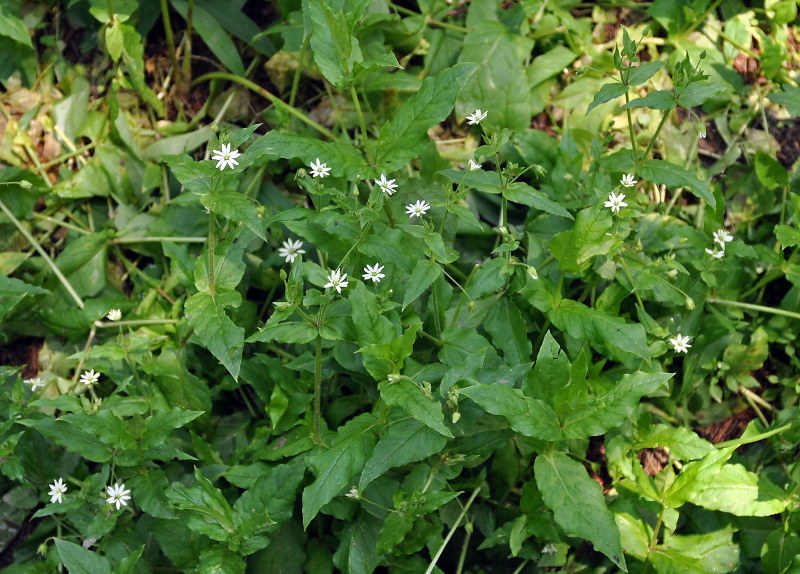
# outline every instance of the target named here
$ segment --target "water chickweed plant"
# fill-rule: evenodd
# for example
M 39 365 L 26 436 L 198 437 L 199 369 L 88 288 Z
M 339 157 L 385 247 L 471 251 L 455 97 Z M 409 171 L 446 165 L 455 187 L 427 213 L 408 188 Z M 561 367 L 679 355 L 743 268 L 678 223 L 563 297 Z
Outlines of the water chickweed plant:
M 768 0 L 755 9 L 731 0 L 629 2 L 285 0 L 269 3 L 241 0 L 13 0 L 0 5 L 0 134 L 0 358 L 0 569 L 14 573 L 445 573 L 622 572 L 649 573 L 797 572 L 800 567 L 800 362 L 796 343 L 800 320 L 800 147 L 797 2 Z

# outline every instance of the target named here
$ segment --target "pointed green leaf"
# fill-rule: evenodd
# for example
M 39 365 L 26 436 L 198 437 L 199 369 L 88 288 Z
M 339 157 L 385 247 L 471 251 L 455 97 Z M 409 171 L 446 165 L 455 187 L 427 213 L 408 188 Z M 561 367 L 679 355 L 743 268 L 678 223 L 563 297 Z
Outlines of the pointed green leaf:
M 243 223 L 258 236 L 265 241 L 264 228 L 263 220 L 259 217 L 256 204 L 251 201 L 242 194 L 234 192 L 219 192 L 211 194 L 206 194 L 201 197 L 201 202 L 204 206 L 208 207 L 210 211 L 216 214 L 221 215 L 227 219 Z
M 630 70 L 627 82 L 629 86 L 637 86 L 642 84 L 651 78 L 654 74 L 665 66 L 665 62 L 659 61 L 653 62 L 643 62 L 637 67 L 635 67 Z
M 192 22 L 195 30 L 212 52 L 226 68 L 238 76 L 245 77 L 245 71 L 241 58 L 235 45 L 217 20 L 198 4 L 193 7 Z M 171 0 L 171 4 L 183 17 L 187 19 L 188 8 L 186 0 Z
M 664 497 L 664 505 L 668 508 L 678 508 L 698 495 L 710 485 L 722 468 L 724 464 L 732 455 L 736 447 L 730 447 L 716 450 L 700 460 L 692 462 L 684 466 L 674 483 L 670 487 Z
M 365 467 L 359 482 L 358 489 L 363 491 L 372 481 L 381 476 L 389 469 L 424 459 L 441 451 L 447 443 L 447 439 L 418 420 L 411 418 L 400 420 L 390 424 L 386 433 L 381 437 Z
M 532 352 L 532 345 L 528 336 L 526 323 L 520 311 L 511 299 L 503 298 L 489 310 L 484 323 L 484 327 L 491 337 L 495 347 L 502 351 L 504 360 L 511 366 L 523 363 L 530 363 L 530 356 Z
M 645 97 L 635 99 L 623 105 L 621 109 L 638 108 L 647 108 L 663 110 L 670 110 L 678 106 L 672 91 L 666 90 L 659 90 L 650 93 Z
M 61 560 L 68 570 L 69 574 L 111 574 L 111 568 L 110 564 L 106 558 L 79 545 L 60 539 L 55 539 L 55 545 Z
M 692 495 L 689 501 L 696 505 L 712 510 L 718 510 L 739 516 L 769 516 L 783 512 L 787 505 L 788 500 L 784 491 L 767 479 L 763 479 L 740 464 L 725 464 L 706 488 Z
M 381 561 L 381 556 L 375 551 L 382 523 L 372 515 L 361 512 L 356 519 L 350 522 L 345 528 L 341 536 L 339 546 L 333 557 L 334 564 L 338 567 L 339 571 L 351 574 L 371 574 Z
M 376 149 L 376 165 L 382 170 L 389 172 L 393 171 L 418 157 L 429 141 L 427 130 L 445 119 L 453 109 L 454 101 L 464 85 L 477 68 L 474 64 L 458 64 L 441 72 L 434 77 L 425 79 L 417 92 L 403 104 L 386 124 L 382 127 Z
M 350 293 L 349 298 L 353 321 L 357 335 L 357 343 L 361 346 L 379 343 L 390 343 L 395 336 L 395 328 L 389 319 L 381 314 L 378 307 L 377 298 L 362 282 L 358 282 Z
M 588 475 L 584 466 L 573 460 L 563 453 L 556 453 L 536 456 L 534 467 L 535 478 L 545 504 L 553 510 L 555 520 L 567 533 L 590 541 L 596 549 L 604 554 L 621 569 L 628 572 L 620 541 L 620 534 L 613 515 L 606 506 L 601 486 Z
M 426 291 L 441 274 L 441 268 L 438 264 L 426 259 L 422 259 L 415 267 L 408 280 L 404 296 L 403 305 L 404 309 L 412 302 L 418 298 L 424 291 Z
M 208 293 L 200 292 L 188 298 L 185 304 L 185 314 L 190 325 L 194 330 L 201 344 L 205 347 L 223 364 L 233 377 L 237 379 L 241 363 L 244 338 L 244 329 L 236 326 L 226 314 L 224 308 L 228 306 L 239 306 L 241 298 L 238 292 L 230 291 L 217 293 L 213 296 Z
M 614 83 L 604 84 L 601 88 L 595 95 L 593 100 L 587 109 L 587 115 L 597 106 L 622 96 L 626 93 L 628 88 L 623 84 L 615 81 Z
M 441 404 L 429 396 L 415 383 L 405 378 L 393 383 L 382 381 L 378 386 L 381 396 L 388 405 L 397 407 L 440 434 L 452 438 L 452 434 L 444 424 L 444 417 Z
M 344 80 L 351 73 L 354 61 L 361 61 L 361 54 L 358 41 L 348 25 L 347 17 L 342 9 L 337 9 L 325 2 L 312 1 L 302 3 L 303 7 L 308 9 L 312 28 L 311 43 L 315 62 L 326 79 L 332 84 L 340 88 L 344 87 Z
M 302 497 L 303 521 L 304 528 L 306 528 L 322 507 L 329 502 L 344 488 L 349 485 L 353 478 L 361 473 L 376 443 L 376 432 L 377 418 L 369 413 L 364 413 L 347 422 L 344 426 L 340 427 L 329 451 L 311 456 L 309 463 L 316 473 L 316 480 L 304 490 Z
M 674 188 L 687 187 L 696 195 L 706 201 L 711 208 L 716 209 L 716 201 L 708 186 L 707 182 L 699 180 L 694 173 L 680 167 L 667 161 L 654 159 L 649 159 L 639 166 L 638 174 L 647 180 L 657 184 L 664 185 Z
M 186 517 L 186 524 L 192 530 L 218 541 L 228 541 L 236 532 L 231 508 L 221 491 L 217 488 L 195 468 L 194 476 L 198 484 L 190 488 L 176 482 L 172 484 L 165 492 L 166 496 L 175 508 L 181 511 L 181 516 Z
M 563 437 L 558 421 L 558 417 L 551 407 L 542 401 L 525 396 L 522 392 L 507 385 L 497 383 L 495 384 L 481 384 L 459 389 L 459 395 L 467 396 L 489 413 L 505 417 L 510 427 L 515 431 L 523 435 L 552 441 Z

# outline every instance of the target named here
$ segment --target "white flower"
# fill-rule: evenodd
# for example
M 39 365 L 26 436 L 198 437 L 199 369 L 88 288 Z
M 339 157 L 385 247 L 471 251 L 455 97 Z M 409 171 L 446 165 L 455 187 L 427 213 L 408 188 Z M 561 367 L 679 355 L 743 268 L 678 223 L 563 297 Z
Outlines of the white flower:
M 364 269 L 363 279 L 366 280 L 371 279 L 374 283 L 379 281 L 386 276 L 380 272 L 385 268 L 377 263 L 371 267 L 368 264 Z
M 481 169 L 482 165 L 482 164 L 475 162 L 474 159 L 470 158 L 468 165 L 469 172 L 470 171 L 475 171 Z
M 385 174 L 382 174 L 380 179 L 375 180 L 375 184 L 380 188 L 382 192 L 390 196 L 394 193 L 398 186 L 395 182 L 395 179 L 387 180 Z
M 700 123 L 697 125 L 698 129 L 698 137 L 702 139 L 705 139 L 707 134 L 705 124 Z
M 720 229 L 720 230 L 713 232 L 713 236 L 714 242 L 719 244 L 724 251 L 725 243 L 733 241 L 733 237 L 728 231 L 724 229 Z
M 116 504 L 116 509 L 119 510 L 121 505 L 124 506 L 128 506 L 126 501 L 131 499 L 130 495 L 130 490 L 125 490 L 124 484 L 116 483 L 113 487 L 107 487 L 107 492 L 109 496 L 106 503 L 112 504 Z
M 241 154 L 236 150 L 231 150 L 231 144 L 221 144 L 221 150 L 213 150 L 212 160 L 217 162 L 216 167 L 222 171 L 227 167 L 233 168 L 239 164 L 236 160 Z
M 111 321 L 118 321 L 122 318 L 122 314 L 120 309 L 112 309 L 108 312 L 107 316 L 107 320 L 108 319 Z
M 31 390 L 35 392 L 39 387 L 45 387 L 45 382 L 41 378 L 37 377 L 23 380 L 23 383 L 31 386 Z
M 714 258 L 719 259 L 723 258 L 724 254 L 725 254 L 724 250 L 724 246 L 722 249 L 718 250 L 714 250 L 706 248 L 705 252 L 710 255 Z
M 542 554 L 545 554 L 557 552 L 557 547 L 553 544 L 548 544 L 541 550 Z
M 100 374 L 99 372 L 95 373 L 93 369 L 89 371 L 85 371 L 80 377 L 80 382 L 86 385 L 91 385 L 99 381 Z
M 675 352 L 680 353 L 687 353 L 691 345 L 688 344 L 690 339 L 688 336 L 683 337 L 681 334 L 677 334 L 675 338 L 668 339 L 673 346 Z
M 303 254 L 306 252 L 301 248 L 304 243 L 298 240 L 296 242 L 289 238 L 288 240 L 283 242 L 282 247 L 278 249 L 279 256 L 284 257 L 287 263 L 291 263 L 294 261 L 298 254 Z
M 327 163 L 321 163 L 319 159 L 320 158 L 316 158 L 316 163 L 312 162 L 309 164 L 311 168 L 311 173 L 312 177 L 317 178 L 323 178 L 329 175 L 331 168 L 327 167 Z
M 341 274 L 340 270 L 338 269 L 331 272 L 327 278 L 328 283 L 324 285 L 324 288 L 332 287 L 336 289 L 338 293 L 341 293 L 341 288 L 344 288 L 348 286 L 348 281 L 346 281 L 347 274 Z
M 622 207 L 627 207 L 628 204 L 624 202 L 625 194 L 616 195 L 612 192 L 608 197 L 608 201 L 604 202 L 604 206 L 610 208 L 613 213 L 618 213 Z
M 62 495 L 66 493 L 67 489 L 66 485 L 61 478 L 58 478 L 53 484 L 49 485 L 50 490 L 48 494 L 51 498 L 51 504 L 56 502 L 61 503 L 62 501 Z
M 620 183 L 625 187 L 633 187 L 637 182 L 632 174 L 625 174 L 622 178 Z
M 361 496 L 358 490 L 354 485 L 347 494 L 344 495 L 347 497 L 356 500 L 360 500 Z
M 488 111 L 482 113 L 480 109 L 477 109 L 473 114 L 466 116 L 469 125 L 475 125 L 479 124 L 482 120 L 486 118 Z
M 422 217 L 431 206 L 426 202 L 422 200 L 418 200 L 415 204 L 410 204 L 406 206 L 406 212 L 411 218 L 419 216 Z

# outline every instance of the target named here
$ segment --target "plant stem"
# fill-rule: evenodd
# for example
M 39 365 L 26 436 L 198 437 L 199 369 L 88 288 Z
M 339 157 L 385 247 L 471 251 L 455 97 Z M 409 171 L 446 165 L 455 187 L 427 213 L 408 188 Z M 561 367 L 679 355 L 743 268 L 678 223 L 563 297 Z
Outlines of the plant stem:
M 297 67 L 294 74 L 291 89 L 289 101 L 289 106 L 294 106 L 298 89 L 301 70 L 309 44 L 310 36 L 307 35 L 303 41 Z
M 363 146 L 369 164 L 372 165 L 373 162 L 369 140 L 365 122 L 355 87 L 351 83 L 350 88 L 350 93 L 359 121 L 361 132 Z
M 645 560 L 640 574 L 646 574 L 649 564 L 648 558 L 650 553 L 654 550 L 657 545 L 658 539 L 658 534 L 660 530 L 661 526 L 663 522 L 663 516 L 665 509 L 662 507 L 661 511 L 660 511 L 650 544 L 648 546 L 648 554 L 645 558 Z
M 249 80 L 230 73 L 220 72 L 212 72 L 203 75 L 194 80 L 192 84 L 195 85 L 204 81 L 214 79 L 227 80 L 238 83 L 272 102 L 275 106 L 280 107 L 300 120 L 307 125 L 313 128 L 333 141 L 337 141 L 336 136 L 329 130 L 310 118 L 301 111 L 294 107 L 289 105 L 276 96 L 260 86 Z
M 170 58 L 174 72 L 175 78 L 175 84 L 178 92 L 182 92 L 183 86 L 179 72 L 180 68 L 178 64 L 173 32 L 170 21 L 169 15 L 168 4 L 167 0 L 160 0 L 163 26 L 164 26 L 165 36 L 168 46 Z
M 80 309 L 84 309 L 84 303 L 80 296 L 75 291 L 67 279 L 53 261 L 47 254 L 38 242 L 25 228 L 0 199 L 0 208 L 5 214 L 14 224 L 20 232 L 28 241 L 45 261 L 60 281 L 70 295 L 76 303 Z
M 669 114 L 669 110 L 665 110 L 665 111 L 655 133 L 651 139 L 641 159 L 643 161 L 646 159 L 656 141 L 659 134 Z
M 707 298 L 705 302 L 709 303 L 732 306 L 754 311 L 767 313 L 784 316 L 795 319 L 800 319 L 800 313 L 790 311 L 782 309 L 765 306 L 715 298 Z
M 435 280 L 431 287 L 432 301 L 433 305 L 434 323 L 436 334 L 437 339 L 441 339 L 441 328 L 439 316 L 439 309 L 438 298 L 436 290 L 436 284 Z
M 322 341 L 321 336 L 317 334 L 315 342 L 315 372 L 314 389 L 313 440 L 314 444 L 322 444 L 321 431 L 321 387 Z
M 158 325 L 165 325 L 176 324 L 181 321 L 178 319 L 144 319 L 140 320 L 131 320 L 111 322 L 103 321 L 95 321 L 94 326 L 101 328 L 112 328 L 126 326 Z
M 214 215 L 212 211 L 209 214 L 209 226 L 208 249 L 208 268 L 209 286 L 208 284 L 209 294 L 213 297 L 215 294 L 215 262 L 214 258 L 215 242 Z
M 464 519 L 468 510 L 484 485 L 482 483 L 474 490 L 466 504 L 463 508 L 457 520 L 446 536 L 440 547 L 425 572 L 425 574 L 431 574 L 433 571 L 438 560 L 463 519 Z
M 456 574 L 460 574 L 462 573 L 468 547 L 471 537 L 472 533 L 472 529 L 470 527 L 466 532 L 463 542 L 457 565 Z
M 638 155 L 636 149 L 636 142 L 632 119 L 632 114 L 630 108 L 626 108 L 628 122 L 633 156 L 636 168 L 638 170 L 639 160 Z M 625 97 L 626 104 L 629 103 L 629 96 L 626 90 Z
M 136 243 L 159 242 L 192 243 L 204 243 L 207 241 L 207 237 L 180 237 L 158 236 L 150 236 L 146 237 L 137 237 L 115 238 L 111 240 L 111 244 L 129 244 Z
M 191 84 L 191 76 L 192 36 L 194 0 L 188 0 L 187 7 L 187 14 L 186 19 L 187 25 L 184 43 L 184 49 L 182 65 L 182 75 L 183 83 L 187 86 Z

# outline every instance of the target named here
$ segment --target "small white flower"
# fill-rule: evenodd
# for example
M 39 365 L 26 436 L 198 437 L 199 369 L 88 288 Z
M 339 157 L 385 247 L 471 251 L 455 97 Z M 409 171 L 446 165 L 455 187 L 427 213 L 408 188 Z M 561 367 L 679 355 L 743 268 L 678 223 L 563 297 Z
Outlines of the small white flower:
M 354 500 L 358 500 L 362 497 L 361 496 L 358 490 L 354 485 L 350 490 L 345 496 Z
M 301 248 L 304 243 L 298 240 L 294 242 L 290 237 L 288 240 L 283 242 L 282 247 L 278 249 L 279 256 L 284 257 L 287 263 L 291 263 L 294 261 L 298 254 L 303 254 L 306 252 Z
M 473 114 L 466 116 L 469 125 L 475 125 L 479 124 L 482 120 L 486 118 L 488 111 L 484 112 L 481 112 L 481 109 L 477 109 Z
M 364 269 L 363 279 L 366 280 L 370 279 L 374 282 L 380 282 L 381 279 L 385 277 L 385 276 L 381 271 L 385 268 L 377 263 L 371 267 L 368 264 Z
M 80 382 L 86 385 L 90 385 L 94 384 L 98 382 L 100 377 L 100 373 L 98 371 L 97 373 L 93 370 L 85 371 L 80 377 Z
M 348 281 L 346 281 L 347 274 L 341 274 L 340 270 L 338 269 L 331 272 L 327 278 L 328 283 L 324 285 L 324 288 L 332 287 L 336 289 L 338 293 L 341 293 L 341 289 L 348 286 Z
M 714 250 L 706 248 L 705 252 L 710 255 L 714 258 L 719 259 L 723 258 L 724 254 L 725 254 L 724 250 L 724 246 L 723 248 L 718 250 L 714 249 Z
M 41 378 L 37 377 L 23 380 L 23 383 L 31 386 L 31 391 L 35 392 L 39 387 L 45 387 L 46 384 Z
M 317 178 L 323 178 L 329 175 L 331 168 L 327 167 L 327 163 L 321 163 L 319 159 L 320 158 L 316 158 L 316 163 L 312 162 L 309 164 L 311 168 L 311 172 L 312 177 Z
M 471 158 L 470 159 L 468 165 L 469 172 L 470 171 L 475 171 L 481 169 L 482 165 L 482 164 L 478 163 Z
M 375 184 L 380 188 L 382 192 L 388 194 L 390 197 L 399 186 L 395 183 L 396 179 L 387 180 L 385 174 L 381 174 L 380 179 L 375 180 Z
M 691 345 L 688 344 L 690 339 L 688 336 L 683 337 L 681 334 L 677 334 L 675 338 L 668 339 L 673 346 L 675 352 L 680 353 L 687 353 Z
M 122 317 L 122 313 L 120 309 L 112 309 L 108 312 L 107 317 L 107 319 L 111 321 L 119 321 Z
M 618 213 L 622 207 L 627 207 L 628 204 L 624 202 L 625 194 L 615 195 L 613 192 L 609 194 L 608 199 L 604 204 L 604 206 L 610 208 L 613 213 Z
M 701 139 L 705 139 L 707 134 L 705 124 L 701 123 L 699 123 L 698 125 L 697 123 L 698 133 L 698 137 Z
M 418 200 L 415 204 L 410 204 L 406 206 L 406 212 L 411 218 L 425 215 L 426 211 L 432 207 L 428 203 L 422 200 Z
M 622 178 L 620 183 L 625 187 L 633 187 L 637 182 L 632 174 L 625 174 Z
M 541 550 L 542 554 L 545 554 L 557 552 L 557 547 L 553 544 L 548 544 Z
M 720 229 L 720 230 L 713 232 L 713 239 L 715 243 L 719 244 L 723 251 L 726 243 L 733 241 L 734 237 L 725 229 Z
M 237 149 L 231 150 L 231 144 L 221 144 L 221 150 L 213 150 L 212 160 L 217 162 L 216 167 L 222 171 L 227 167 L 233 168 L 239 164 L 236 160 L 240 155 Z
M 106 503 L 112 504 L 116 504 L 116 509 L 119 510 L 121 505 L 124 506 L 128 506 L 126 501 L 131 499 L 130 495 L 130 490 L 125 490 L 124 484 L 116 483 L 113 487 L 107 487 L 107 492 L 109 496 Z
M 51 498 L 51 503 L 56 503 L 54 502 L 62 503 L 62 497 L 67 491 L 67 487 L 61 478 L 58 478 L 53 484 L 49 485 L 50 490 L 48 494 Z

